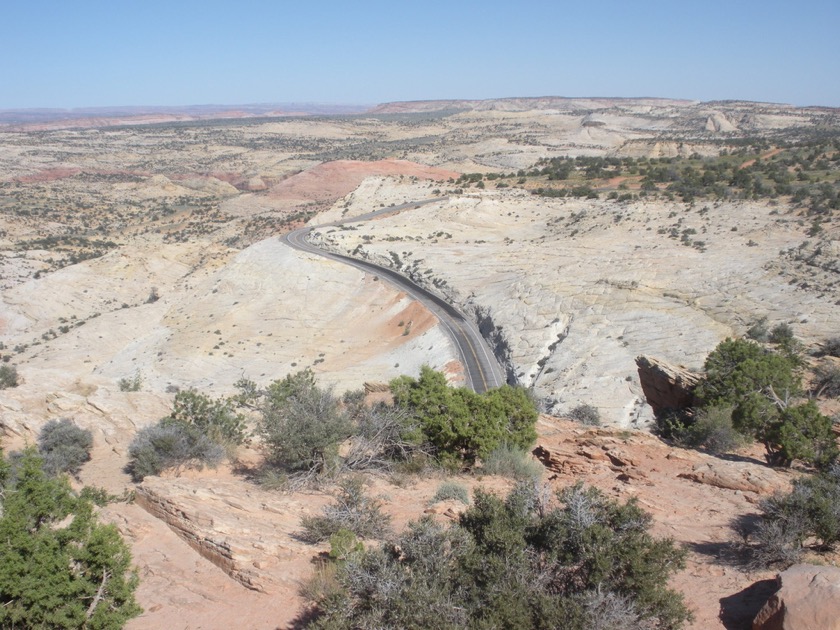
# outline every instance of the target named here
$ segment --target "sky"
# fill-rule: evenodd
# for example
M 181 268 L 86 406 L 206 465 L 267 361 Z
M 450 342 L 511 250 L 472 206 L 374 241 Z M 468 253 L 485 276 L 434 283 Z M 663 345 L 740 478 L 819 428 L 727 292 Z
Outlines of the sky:
M 373 104 L 392 101 L 542 96 L 665 97 L 708 101 L 730 99 L 840 107 L 840 0 L 595 0 L 373 1 L 201 0 L 3 0 L 0 25 L 0 109 L 274 103 Z

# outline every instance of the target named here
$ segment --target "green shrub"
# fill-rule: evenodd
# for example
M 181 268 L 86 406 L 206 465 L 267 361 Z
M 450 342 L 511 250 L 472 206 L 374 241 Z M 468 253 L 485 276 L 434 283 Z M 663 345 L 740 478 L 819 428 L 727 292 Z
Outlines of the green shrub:
M 653 428 L 653 432 L 660 437 L 668 440 L 672 440 L 679 444 L 690 445 L 686 443 L 686 432 L 695 419 L 694 409 L 670 409 L 662 411 L 655 416 L 655 424 Z
M 15 366 L 5 365 L 0 365 L 0 390 L 15 387 L 19 384 L 19 377 Z
M 59 420 L 52 420 L 43 426 L 38 439 L 38 450 L 43 460 L 44 470 L 50 475 L 54 476 L 65 472 L 76 475 L 84 463 L 90 460 L 90 454 L 93 444 L 92 432 L 78 427 L 71 420 L 66 418 Z
M 316 384 L 312 373 L 309 369 L 290 375 L 270 385 L 261 408 L 256 430 L 268 451 L 268 463 L 290 473 L 317 475 L 324 473 L 335 464 L 339 444 L 354 432 L 351 422 L 332 390 L 319 388 Z
M 356 536 L 352 531 L 345 529 L 340 529 L 329 537 L 330 547 L 329 558 L 336 562 L 341 562 L 345 561 L 354 554 L 357 554 L 364 550 L 364 545 Z
M 243 416 L 235 412 L 233 408 L 233 402 L 228 400 L 213 400 L 195 390 L 191 389 L 186 391 L 180 391 L 176 394 L 173 405 L 173 410 L 166 420 L 193 426 L 209 438 L 220 445 L 234 447 L 242 444 L 245 438 L 245 420 Z
M 767 430 L 766 444 L 770 464 L 788 466 L 795 460 L 800 460 L 822 468 L 829 466 L 836 458 L 838 454 L 836 439 L 832 430 L 832 420 L 821 414 L 813 401 L 809 401 L 803 404 L 788 407 L 780 412 L 779 420 Z
M 488 454 L 482 462 L 482 472 L 492 475 L 498 475 L 517 480 L 538 479 L 542 476 L 543 469 L 542 464 L 532 458 L 528 450 L 506 444 L 502 444 Z
M 114 495 L 109 493 L 105 488 L 93 486 L 84 486 L 79 493 L 80 498 L 89 501 L 95 505 L 102 507 L 112 503 L 122 502 L 127 503 L 133 502 L 134 498 L 134 492 L 126 490 L 120 495 Z
M 0 628 L 79 628 L 102 629 L 122 628 L 128 620 L 142 613 L 133 596 L 139 579 L 131 566 L 130 552 L 115 526 L 98 524 L 91 502 L 75 495 L 70 488 L 66 477 L 51 478 L 43 471 L 43 462 L 33 449 L 27 449 L 18 460 L 14 474 L 0 452 L 0 496 L 3 500 L 0 515 Z
M 706 374 L 695 392 L 702 409 L 732 407 L 732 424 L 739 433 L 761 441 L 766 449 L 770 464 L 787 466 L 797 459 L 819 467 L 828 466 L 838 454 L 831 428 L 831 421 L 820 413 L 812 400 L 802 404 L 794 404 L 795 398 L 801 394 L 801 380 L 797 370 L 798 360 L 791 355 L 766 351 L 752 341 L 726 339 L 708 357 L 705 364 Z M 776 332 L 775 338 L 784 339 L 785 333 Z
M 449 387 L 443 374 L 423 365 L 419 379 L 403 376 L 390 382 L 396 405 L 408 409 L 418 421 L 423 434 L 436 450 L 437 456 L 442 459 L 474 461 L 478 457 L 484 457 L 504 442 L 526 449 L 536 438 L 535 426 L 538 415 L 535 405 L 525 390 L 506 386 L 491 390 L 481 395 L 464 388 Z
M 469 505 L 469 491 L 465 486 L 456 482 L 448 481 L 440 484 L 430 502 L 431 504 L 442 501 L 456 500 L 466 505 Z
M 225 459 L 225 449 L 202 433 L 194 426 L 179 422 L 162 420 L 154 425 L 142 429 L 135 435 L 128 449 L 130 459 L 127 469 L 135 481 L 142 481 L 144 477 L 159 474 L 167 469 L 189 467 L 202 468 L 203 466 L 216 467 Z
M 453 526 L 445 527 L 428 517 L 413 523 L 394 542 L 356 554 L 336 569 L 335 579 L 341 587 L 315 603 L 318 614 L 313 627 L 335 629 L 368 627 L 409 628 L 562 628 L 570 630 L 622 627 L 680 628 L 691 617 L 679 594 L 666 588 L 669 575 L 683 566 L 685 554 L 669 540 L 655 540 L 648 532 L 651 520 L 633 501 L 621 506 L 595 490 L 576 486 L 561 493 L 556 504 L 547 503 L 532 483 L 518 485 L 505 499 L 477 490 L 474 503 Z
M 326 506 L 320 515 L 304 517 L 301 522 L 303 530 L 298 536 L 306 542 L 315 543 L 327 540 L 342 529 L 351 532 L 356 536 L 368 538 L 381 538 L 390 531 L 390 516 L 381 512 L 381 503 L 376 499 L 370 497 L 365 493 L 364 482 L 359 478 L 353 477 L 342 480 L 334 503 Z
M 795 370 L 796 366 L 789 358 L 776 353 L 766 351 L 756 343 L 746 340 L 737 340 L 725 339 L 708 356 L 704 364 L 705 376 L 694 392 L 703 406 L 719 406 L 732 405 L 737 407 L 745 397 L 755 394 L 763 394 L 771 387 L 779 396 L 796 395 L 800 390 L 800 379 Z M 747 426 L 761 424 L 757 418 L 746 417 L 744 421 Z
M 591 426 L 600 426 L 601 422 L 600 414 L 597 408 L 589 404 L 581 404 L 567 413 L 567 416 L 571 419 L 584 425 Z
M 123 378 L 118 381 L 119 390 L 123 392 L 136 392 L 141 390 L 143 380 L 140 372 L 136 371 L 132 378 Z

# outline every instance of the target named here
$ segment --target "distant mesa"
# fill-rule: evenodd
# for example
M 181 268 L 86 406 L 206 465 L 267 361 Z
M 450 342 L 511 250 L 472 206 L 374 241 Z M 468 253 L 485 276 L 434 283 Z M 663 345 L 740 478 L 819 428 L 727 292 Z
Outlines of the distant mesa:
M 307 103 L 285 103 L 279 104 L 230 105 L 162 106 L 126 106 L 62 109 L 54 108 L 12 109 L 0 110 L 0 126 L 31 130 L 88 127 L 102 127 L 124 125 L 153 124 L 220 119 L 241 119 L 259 117 L 277 117 L 319 115 L 348 115 L 362 113 L 371 109 L 366 105 L 330 105 Z
M 38 130 L 107 127 L 129 125 L 172 124 L 221 119 L 274 118 L 304 116 L 319 116 L 445 114 L 464 111 L 495 112 L 555 111 L 561 113 L 587 112 L 589 116 L 581 123 L 585 127 L 600 127 L 608 122 L 592 116 L 592 112 L 620 112 L 634 114 L 657 112 L 666 118 L 678 113 L 693 113 L 703 130 L 713 133 L 725 133 L 738 131 L 755 123 L 755 111 L 775 115 L 797 109 L 789 105 L 735 101 L 717 101 L 705 102 L 689 100 L 647 97 L 630 98 L 618 97 L 573 97 L 545 96 L 489 99 L 456 99 L 391 102 L 375 105 L 340 105 L 304 103 L 283 103 L 239 105 L 153 106 L 129 106 L 64 109 L 33 108 L 0 110 L 0 128 L 20 130 Z M 807 109 L 813 112 L 832 112 L 833 108 L 816 107 Z

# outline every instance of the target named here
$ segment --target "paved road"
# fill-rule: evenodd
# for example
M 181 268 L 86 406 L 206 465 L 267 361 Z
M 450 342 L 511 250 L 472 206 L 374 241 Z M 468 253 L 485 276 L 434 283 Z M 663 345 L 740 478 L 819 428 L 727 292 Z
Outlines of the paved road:
M 355 267 L 361 270 L 374 273 L 420 302 L 437 316 L 456 347 L 465 370 L 466 385 L 475 391 L 481 393 L 505 383 L 504 371 L 474 324 L 452 305 L 392 269 L 321 249 L 308 241 L 309 233 L 314 229 L 368 220 L 409 208 L 413 208 L 445 199 L 434 198 L 395 206 L 360 215 L 348 220 L 301 228 L 280 237 L 283 242 L 296 249 L 329 258 Z

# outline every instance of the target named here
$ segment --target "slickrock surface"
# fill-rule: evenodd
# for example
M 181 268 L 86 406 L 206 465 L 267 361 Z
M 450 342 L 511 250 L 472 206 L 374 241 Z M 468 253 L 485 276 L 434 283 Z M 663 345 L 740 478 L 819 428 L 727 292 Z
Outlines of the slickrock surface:
M 33 347 L 19 370 L 24 384 L 0 394 L 3 423 L 13 433 L 37 430 L 47 413 L 97 413 L 84 392 L 63 407 L 33 406 L 25 402 L 53 392 L 64 400 L 75 390 L 105 391 L 132 399 L 132 394 L 117 394 L 117 380 L 141 373 L 144 388 L 167 400 L 166 386 L 195 387 L 210 393 L 231 393 L 234 382 L 245 376 L 263 385 L 294 370 L 312 367 L 325 384 L 336 384 L 340 390 L 361 388 L 371 378 L 386 381 L 403 373 L 416 373 L 423 362 L 443 370 L 456 356 L 433 315 L 376 277 L 335 262 L 295 252 L 272 238 L 239 252 L 219 252 L 201 267 L 188 265 L 189 256 L 168 257 L 169 250 L 130 257 L 116 253 L 66 269 L 8 291 L 0 310 L 11 338 L 36 341 L 49 330 L 57 331 L 64 321 L 85 323 Z M 152 304 L 145 303 L 151 287 L 156 286 L 161 298 Z M 36 294 L 54 295 L 53 300 L 34 300 Z M 139 425 L 158 417 L 135 419 Z
M 512 370 L 522 385 L 533 386 L 554 414 L 562 414 L 581 404 L 594 404 L 611 425 L 642 426 L 653 417 L 638 381 L 635 357 L 643 354 L 692 368 L 700 368 L 707 354 L 726 336 L 742 336 L 751 323 L 764 316 L 772 323 L 792 323 L 798 336 L 809 344 L 836 334 L 836 312 L 840 294 L 835 275 L 815 287 L 820 271 L 804 268 L 789 254 L 806 239 L 797 217 L 764 202 L 651 203 L 539 198 L 520 190 L 472 190 L 445 200 L 342 230 L 329 228 L 319 232 L 323 245 L 395 267 L 455 300 L 465 308 L 487 313 L 505 342 Z M 396 191 L 406 187 L 405 198 L 434 197 L 428 185 L 378 181 L 360 188 L 319 218 L 319 222 L 362 213 L 388 184 Z M 686 229 L 695 231 L 687 245 L 680 236 Z M 371 198 L 362 193 L 377 190 Z

